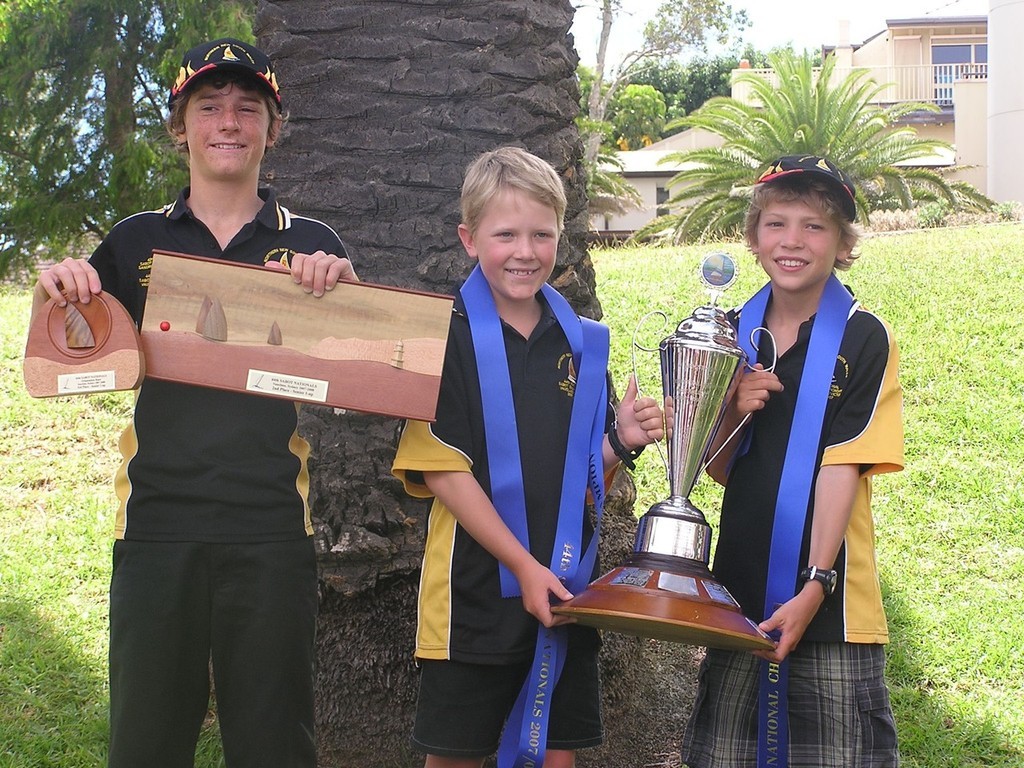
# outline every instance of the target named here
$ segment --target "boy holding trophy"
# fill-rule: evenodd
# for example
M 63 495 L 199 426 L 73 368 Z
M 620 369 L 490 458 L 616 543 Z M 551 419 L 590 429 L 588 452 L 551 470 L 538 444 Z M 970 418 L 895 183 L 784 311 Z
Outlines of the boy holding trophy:
M 731 317 L 753 369 L 743 373 L 728 403 L 718 435 L 730 435 L 749 414 L 750 421 L 709 467 L 709 474 L 726 487 L 713 573 L 738 601 L 744 613 L 778 641 L 775 650 L 750 653 L 709 649 L 701 667 L 698 699 L 685 734 L 681 757 L 690 768 L 764 765 L 851 768 L 895 766 L 898 760 L 895 728 L 884 678 L 884 644 L 889 641 L 876 566 L 871 501 L 871 476 L 903 468 L 902 393 L 897 377 L 898 350 L 887 323 L 859 305 L 834 272 L 851 266 L 858 237 L 854 188 L 847 176 L 828 160 L 817 156 L 785 156 L 772 163 L 757 182 L 746 220 L 746 239 L 770 282 Z
M 615 414 L 607 397 L 608 330 L 578 316 L 547 282 L 553 270 L 566 202 L 561 180 L 550 164 L 523 150 L 507 146 L 481 155 L 470 165 L 462 188 L 460 241 L 477 266 L 457 294 L 442 377 L 436 423 L 408 422 L 392 468 L 412 496 L 433 497 L 420 585 L 416 654 L 422 672 L 412 745 L 427 754 L 427 768 L 477 768 L 498 748 L 498 764 L 570 768 L 576 750 L 602 741 L 598 681 L 598 634 L 589 627 L 563 625 L 571 620 L 551 613 L 551 601 L 568 599 L 585 587 L 594 574 L 597 533 L 591 511 L 599 522 L 605 473 L 663 435 L 661 410 L 652 398 L 639 398 L 632 380 Z

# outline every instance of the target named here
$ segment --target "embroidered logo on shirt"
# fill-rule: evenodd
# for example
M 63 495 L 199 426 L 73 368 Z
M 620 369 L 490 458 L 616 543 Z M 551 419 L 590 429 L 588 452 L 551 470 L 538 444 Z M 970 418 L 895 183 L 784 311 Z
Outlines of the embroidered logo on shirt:
M 278 261 L 286 268 L 290 268 L 290 257 L 296 253 L 294 249 L 280 247 L 273 249 L 266 254 L 263 259 L 263 263 L 266 264 L 272 261 Z
M 849 366 L 848 362 L 842 355 L 838 355 L 832 381 L 830 387 L 828 399 L 831 400 L 841 397 L 849 378 Z
M 151 271 L 153 263 L 153 258 L 151 255 L 148 259 L 140 263 L 137 268 L 140 273 L 138 282 L 141 287 L 148 287 L 151 279 Z
M 558 365 L 558 369 L 565 372 L 565 378 L 559 382 L 559 389 L 566 394 L 570 398 L 574 397 L 576 385 L 576 375 L 575 364 L 571 353 L 565 353 L 559 358 Z

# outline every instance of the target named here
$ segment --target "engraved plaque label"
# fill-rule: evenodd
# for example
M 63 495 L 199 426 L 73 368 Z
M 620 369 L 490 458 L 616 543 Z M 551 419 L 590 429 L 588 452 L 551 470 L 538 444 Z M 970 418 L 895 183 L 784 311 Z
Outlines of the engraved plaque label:
M 61 395 L 94 392 L 110 391 L 115 389 L 115 374 L 114 370 L 64 374 L 57 375 L 57 390 L 56 394 Z
M 254 393 L 280 396 L 298 400 L 323 403 L 327 401 L 328 382 L 326 381 L 271 372 L 254 369 L 249 369 L 246 385 L 246 390 Z
M 697 588 L 696 581 L 693 577 L 679 575 L 666 572 L 662 572 L 659 577 L 658 588 L 669 592 L 697 597 L 699 593 Z
M 653 571 L 645 569 L 629 568 L 625 568 L 611 582 L 612 585 L 621 585 L 641 587 L 645 586 L 653 574 Z

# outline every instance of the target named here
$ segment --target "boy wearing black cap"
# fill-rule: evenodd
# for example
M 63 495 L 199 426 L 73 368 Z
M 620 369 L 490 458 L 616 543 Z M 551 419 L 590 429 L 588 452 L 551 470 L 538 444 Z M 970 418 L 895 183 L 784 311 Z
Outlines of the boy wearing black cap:
M 902 393 L 897 377 L 898 350 L 886 323 L 859 305 L 833 272 L 849 268 L 857 241 L 855 192 L 851 181 L 829 160 L 815 156 L 785 156 L 770 164 L 755 186 L 746 221 L 746 239 L 770 282 L 732 317 L 753 368 L 741 376 L 718 434 L 729 435 L 749 415 L 750 421 L 708 470 L 725 488 L 713 574 L 738 600 L 745 614 L 778 640 L 775 651 L 752 654 L 709 649 L 700 669 L 698 698 L 685 734 L 681 757 L 690 768 L 767 765 L 814 768 L 876 768 L 898 764 L 896 734 L 884 676 L 884 645 L 889 640 L 876 567 L 871 502 L 871 476 L 903 468 Z
M 297 406 L 292 402 L 145 378 L 137 394 L 133 420 L 120 439 L 123 462 L 114 481 L 120 504 L 116 520 L 110 614 L 111 768 L 192 766 L 198 734 L 208 708 L 210 661 L 213 668 L 226 766 L 314 766 L 313 709 L 314 638 L 317 603 L 317 575 L 308 504 L 307 444 L 297 433 Z M 190 186 L 162 210 L 138 213 L 116 224 L 88 261 L 69 259 L 40 273 L 33 310 L 47 300 L 87 302 L 102 289 L 115 296 L 141 324 L 153 248 L 287 270 L 314 297 L 356 276 L 338 235 L 324 223 L 292 214 L 278 202 L 272 190 L 258 188 L 264 152 L 276 143 L 283 121 L 280 92 L 271 62 L 263 52 L 239 40 L 223 39 L 201 44 L 187 53 L 169 99 L 168 131 L 189 162 Z

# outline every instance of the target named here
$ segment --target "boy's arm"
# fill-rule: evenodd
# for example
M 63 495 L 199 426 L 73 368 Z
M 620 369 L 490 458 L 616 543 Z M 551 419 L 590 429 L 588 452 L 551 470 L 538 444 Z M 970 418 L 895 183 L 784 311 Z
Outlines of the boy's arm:
M 572 595 L 549 568 L 538 562 L 518 540 L 501 519 L 491 501 L 471 473 L 458 471 L 424 471 L 423 475 L 425 484 L 437 499 L 446 506 L 463 528 L 482 546 L 513 573 L 519 584 L 525 609 L 546 627 L 550 627 L 570 622 L 570 618 L 551 614 L 551 595 L 559 601 L 571 599 Z
M 635 377 L 631 375 L 626 390 L 616 412 L 616 419 L 611 428 L 615 430 L 618 442 L 627 451 L 635 451 L 664 437 L 664 416 L 661 409 L 653 398 L 647 397 L 638 398 L 638 389 Z M 608 435 L 606 435 L 602 445 L 602 455 L 606 475 L 621 459 L 613 448 Z
M 752 370 L 743 370 L 738 377 L 731 391 L 727 396 L 727 405 L 721 422 L 707 453 L 715 457 L 707 469 L 707 474 L 715 481 L 724 486 L 727 480 L 728 470 L 735 452 L 741 441 L 740 434 L 734 435 L 725 448 L 716 455 L 726 439 L 730 437 L 748 415 L 764 408 L 772 392 L 783 391 L 783 385 L 775 374 L 764 370 L 759 362 Z M 670 406 L 666 404 L 666 419 L 670 418 Z
M 820 468 L 815 488 L 809 552 L 807 565 L 826 570 L 832 569 L 849 524 L 860 478 L 859 466 L 850 464 L 824 466 Z M 818 581 L 806 581 L 794 597 L 779 607 L 770 617 L 759 625 L 762 630 L 769 633 L 777 630 L 782 632 L 774 652 L 757 652 L 758 655 L 771 661 L 780 662 L 796 647 L 824 600 L 826 594 Z

